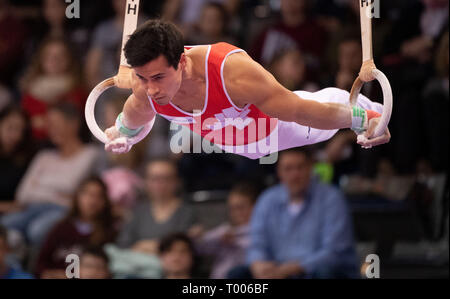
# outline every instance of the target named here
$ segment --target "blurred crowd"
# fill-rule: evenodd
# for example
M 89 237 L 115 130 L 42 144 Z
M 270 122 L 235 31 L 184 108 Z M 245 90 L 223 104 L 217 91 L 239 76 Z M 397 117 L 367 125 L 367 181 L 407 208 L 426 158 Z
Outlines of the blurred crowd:
M 357 278 L 364 267 L 358 248 L 359 237 L 352 216 L 357 208 L 381 210 L 381 216 L 400 207 L 414 214 L 421 239 L 433 244 L 448 240 L 449 46 L 449 0 L 407 0 L 381 1 L 380 18 L 373 18 L 373 51 L 376 65 L 389 78 L 395 98 L 389 128 L 393 138 L 389 144 L 366 150 L 357 147 L 355 133 L 343 129 L 330 141 L 303 149 L 293 149 L 282 153 L 275 165 L 262 165 L 257 161 L 230 154 L 173 154 L 169 147 L 172 132 L 166 119 L 158 118 L 150 135 L 125 155 L 110 155 L 89 133 L 83 115 L 87 95 L 94 86 L 117 73 L 120 57 L 125 0 L 80 1 L 80 18 L 67 19 L 65 0 L 0 0 L 0 278 L 66 278 L 67 255 L 76 253 L 80 258 L 80 276 L 86 278 Z M 141 2 L 139 24 L 150 18 L 163 18 L 177 24 L 184 34 L 187 45 L 209 44 L 224 41 L 242 48 L 267 69 L 288 89 L 314 91 L 327 87 L 337 87 L 349 91 L 361 65 L 361 47 L 358 0 L 153 0 Z M 103 128 L 113 125 L 128 93 L 112 89 L 100 98 L 96 116 Z M 375 83 L 367 83 L 361 91 L 373 101 L 382 103 L 381 88 Z

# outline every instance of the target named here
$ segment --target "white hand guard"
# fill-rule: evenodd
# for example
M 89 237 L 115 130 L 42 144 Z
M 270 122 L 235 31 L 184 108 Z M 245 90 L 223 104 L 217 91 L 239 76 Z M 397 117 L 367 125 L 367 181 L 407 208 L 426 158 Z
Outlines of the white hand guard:
M 151 130 L 155 121 L 154 117 L 153 120 L 148 123 L 141 129 L 137 135 L 130 137 L 122 133 L 118 130 L 116 126 L 110 128 L 105 131 L 107 136 L 118 136 L 110 140 L 108 137 L 108 141 L 105 145 L 105 150 L 110 151 L 114 153 L 126 153 L 130 151 L 133 145 L 139 142 L 146 137 Z

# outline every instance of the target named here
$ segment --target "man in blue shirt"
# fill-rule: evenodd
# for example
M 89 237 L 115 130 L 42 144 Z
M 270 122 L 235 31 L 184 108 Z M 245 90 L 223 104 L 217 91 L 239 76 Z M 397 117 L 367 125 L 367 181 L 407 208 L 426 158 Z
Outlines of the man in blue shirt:
M 259 198 L 252 215 L 250 233 L 251 244 L 247 254 L 247 266 L 235 268 L 229 272 L 228 278 L 259 278 L 264 279 L 281 278 L 358 278 L 357 259 L 354 244 L 352 220 L 343 194 L 335 188 L 329 185 L 324 185 L 312 176 L 312 168 L 313 164 L 309 151 L 303 147 L 285 151 L 281 153 L 277 167 L 277 173 L 281 183 L 266 190 Z

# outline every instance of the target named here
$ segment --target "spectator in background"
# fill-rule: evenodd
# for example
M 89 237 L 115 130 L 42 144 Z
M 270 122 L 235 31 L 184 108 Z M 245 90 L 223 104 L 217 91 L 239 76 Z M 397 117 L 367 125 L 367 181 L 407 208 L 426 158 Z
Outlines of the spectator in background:
M 447 120 L 447 113 L 449 109 L 449 32 L 447 31 L 443 36 L 436 51 L 435 62 L 436 75 L 431 79 L 425 87 L 421 99 L 421 103 L 423 115 L 425 131 L 425 142 L 428 146 L 425 152 L 425 157 L 430 161 L 433 171 L 438 172 L 448 172 L 448 154 L 449 142 L 448 138 L 442 138 L 442 136 L 448 136 L 449 132 L 449 124 Z
M 72 208 L 64 219 L 56 225 L 48 235 L 43 245 L 37 262 L 36 271 L 37 276 L 41 278 L 65 278 L 66 261 L 66 256 L 70 254 L 76 254 L 80 257 L 83 248 L 91 246 L 102 246 L 115 240 L 117 228 L 112 213 L 111 204 L 108 197 L 106 186 L 100 178 L 92 177 L 84 181 L 79 188 L 72 204 Z
M 111 274 L 109 268 L 109 257 L 101 247 L 89 247 L 85 249 L 80 257 L 80 279 L 111 279 Z
M 229 270 L 245 262 L 245 254 L 249 244 L 249 223 L 253 207 L 258 194 L 256 189 L 250 184 L 241 183 L 234 186 L 231 190 L 227 200 L 228 208 L 229 222 L 225 223 L 213 229 L 194 239 L 197 251 L 199 255 L 212 257 L 213 261 L 210 278 L 217 279 L 225 279 Z
M 391 34 L 387 36 L 386 51 L 391 56 L 385 57 L 385 64 L 392 65 L 392 64 L 399 65 L 409 60 L 421 64 L 429 62 L 432 57 L 433 49 L 448 26 L 448 10 L 449 0 L 422 0 L 418 1 L 409 2 L 404 6 L 399 17 L 394 24 Z
M 343 0 L 315 0 L 314 3 L 314 10 L 317 15 L 317 21 L 326 29 L 328 33 L 333 34 L 337 34 L 341 30 L 346 27 L 350 25 L 352 27 L 359 26 L 359 4 L 357 1 Z
M 24 24 L 12 14 L 11 8 L 8 0 L 0 0 L 0 38 L 1 42 L 0 49 L 0 84 L 2 83 L 8 86 L 12 86 L 16 78 L 17 73 L 19 70 L 24 51 L 24 42 L 27 36 L 27 30 Z
M 57 36 L 61 37 L 65 35 L 66 31 L 67 22 L 69 19 L 67 18 L 65 13 L 66 9 L 66 2 L 59 0 L 43 0 L 41 9 L 44 21 L 46 23 L 47 27 L 46 33 L 43 35 L 53 36 Z
M 232 44 L 236 44 L 236 40 L 228 34 L 227 30 L 228 20 L 228 15 L 224 5 L 217 3 L 206 3 L 203 8 L 200 19 L 192 31 L 186 34 L 187 44 L 194 45 L 199 45 L 212 44 L 220 42 L 226 42 Z
M 166 0 L 163 6 L 162 13 L 162 18 L 166 20 L 170 21 L 178 25 L 184 34 L 192 29 L 201 17 L 202 8 L 209 3 L 217 3 L 223 5 L 231 20 L 238 12 L 239 8 L 242 1 L 240 0 Z
M 0 213 L 8 209 L 6 207 L 12 203 L 16 189 L 28 166 L 32 157 L 31 133 L 29 120 L 23 110 L 16 106 L 12 105 L 0 110 L 0 177 L 2 178 L 0 182 Z
M 306 64 L 303 56 L 301 52 L 297 49 L 289 49 L 291 50 L 286 50 L 274 56 L 274 57 L 269 66 L 270 71 L 278 81 L 286 88 L 290 90 L 303 90 L 311 92 L 314 92 L 318 90 L 318 85 L 314 83 L 306 81 Z
M 176 165 L 170 160 L 165 160 L 164 159 L 151 161 L 147 166 L 146 173 L 146 186 L 148 198 L 138 203 L 131 217 L 120 233 L 117 243 L 121 248 L 130 248 L 135 251 L 152 254 L 156 254 L 158 249 L 158 245 L 161 239 L 169 234 L 177 232 L 185 232 L 194 227 L 195 219 L 193 209 L 189 206 L 179 197 L 178 192 L 180 184 Z
M 337 46 L 337 70 L 333 76 L 333 78 L 328 78 L 328 80 L 323 86 L 334 86 L 346 90 L 350 91 L 353 84 L 359 73 L 361 67 L 362 59 L 362 53 L 359 33 L 355 34 L 350 33 L 347 35 L 342 37 Z M 364 87 L 368 86 L 366 84 Z
M 396 93 L 396 101 L 393 107 L 390 129 L 394 137 L 389 145 L 393 151 L 391 155 L 396 169 L 402 174 L 413 173 L 416 162 L 423 156 L 427 146 L 422 137 L 426 134 L 422 121 L 418 121 L 424 115 L 421 103 L 421 95 L 428 81 L 434 74 L 432 57 L 439 39 L 448 29 L 448 0 L 424 0 L 420 1 L 406 1 L 397 20 L 393 24 L 392 30 L 386 38 L 384 51 L 385 55 L 381 58 L 392 88 Z
M 281 184 L 270 188 L 263 193 L 259 198 L 252 215 L 250 233 L 250 247 L 247 254 L 247 260 L 248 266 L 239 267 L 230 271 L 228 278 L 356 278 L 358 273 L 357 260 L 354 244 L 352 223 L 345 200 L 341 192 L 330 186 L 321 184 L 311 176 L 312 166 L 311 156 L 305 147 L 283 151 L 279 157 L 277 169 Z
M 56 148 L 40 151 L 32 161 L 30 166 L 20 184 L 17 191 L 15 201 L 16 205 L 11 209 L 10 213 L 1 218 L 0 222 L 9 229 L 13 229 L 21 232 L 31 244 L 41 244 L 50 228 L 63 217 L 71 204 L 73 195 L 81 181 L 92 172 L 99 153 L 96 147 L 84 144 L 79 136 L 82 119 L 76 107 L 68 103 L 61 103 L 50 108 L 48 115 L 48 130 L 50 139 Z
M 49 38 L 42 43 L 30 66 L 21 81 L 22 97 L 22 106 L 30 117 L 32 127 L 33 137 L 41 142 L 47 138 L 46 114 L 49 106 L 61 102 L 69 102 L 75 104 L 79 111 L 84 111 L 84 106 L 87 96 L 86 92 L 82 86 L 79 67 L 71 51 L 70 46 L 63 38 Z
M 414 183 L 414 176 L 410 175 L 399 175 L 393 166 L 392 162 L 385 158 L 381 158 L 377 164 L 377 172 L 374 178 L 365 177 L 358 174 L 345 175 L 343 180 L 341 182 L 341 188 L 348 196 L 367 196 L 374 195 L 386 200 L 399 201 L 405 200 Z
M 190 279 L 195 278 L 197 262 L 196 259 L 196 255 L 193 243 L 188 236 L 182 233 L 176 233 L 174 234 L 170 234 L 161 240 L 159 247 L 159 255 L 162 263 L 163 273 L 163 278 L 170 279 Z
M 275 24 L 263 32 L 256 40 L 252 47 L 250 56 L 264 65 L 267 65 L 279 51 L 298 47 L 304 55 L 309 71 L 317 70 L 320 64 L 320 62 L 326 42 L 326 32 L 316 22 L 309 12 L 310 4 L 310 0 L 281 0 L 281 13 L 280 20 Z M 313 74 L 308 74 L 309 78 Z
M 33 32 L 28 51 L 29 52 L 27 56 L 32 55 L 41 42 L 47 38 L 66 38 L 74 48 L 73 51 L 78 60 L 84 57 L 86 46 L 87 48 L 89 35 L 87 29 L 77 26 L 76 21 L 79 19 L 69 19 L 66 15 L 66 9 L 69 4 L 62 0 L 44 0 L 41 5 L 39 18 L 33 25 Z
M 34 277 L 28 273 L 24 272 L 18 267 L 9 265 L 7 261 L 7 256 L 9 252 L 8 237 L 7 230 L 0 225 L 0 279 L 29 279 Z

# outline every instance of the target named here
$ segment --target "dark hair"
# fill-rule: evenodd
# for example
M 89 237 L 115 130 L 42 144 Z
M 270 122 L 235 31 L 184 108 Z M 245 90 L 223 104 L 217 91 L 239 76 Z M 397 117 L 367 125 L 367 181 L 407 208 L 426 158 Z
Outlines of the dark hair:
M 87 143 L 91 141 L 91 137 L 89 129 L 85 121 L 84 122 L 84 117 L 78 106 L 74 102 L 64 101 L 63 102 L 59 102 L 48 107 L 48 111 L 54 110 L 62 113 L 65 118 L 72 121 L 77 121 L 79 125 L 78 136 L 83 143 Z
M 312 147 L 304 146 L 303 147 L 299 147 L 291 148 L 284 150 L 280 152 L 280 158 L 284 155 L 289 153 L 293 153 L 297 154 L 304 155 L 308 161 L 312 161 L 314 157 L 314 150 Z
M 214 2 L 208 2 L 203 6 L 203 10 L 205 10 L 208 8 L 213 8 L 217 10 L 221 14 L 223 25 L 223 31 L 226 31 L 225 30 L 229 20 L 229 16 L 227 11 L 223 4 Z M 223 33 L 225 32 L 221 32 Z
M 31 143 L 32 138 L 31 137 L 31 127 L 30 120 L 28 116 L 23 109 L 18 106 L 14 104 L 11 104 L 6 107 L 0 111 L 0 123 L 6 118 L 11 115 L 16 114 L 20 115 L 25 122 L 25 128 L 24 133 L 22 139 L 15 150 L 13 157 L 14 160 L 18 160 L 14 162 L 24 162 L 31 157 L 34 148 Z M 0 144 L 0 156 L 3 151 L 1 143 Z
M 305 67 L 306 69 L 307 65 L 302 50 L 297 47 L 293 47 L 293 48 L 282 49 L 278 51 L 276 51 L 273 57 L 269 63 L 268 64 L 268 68 L 273 72 L 276 65 L 287 55 L 293 52 L 297 52 L 300 56 L 303 61 L 304 61 Z
M 178 28 L 173 24 L 169 22 L 161 20 L 154 19 L 146 22 L 139 27 L 129 38 L 124 48 L 124 53 L 127 60 L 131 67 L 135 67 L 142 66 L 162 55 L 166 58 L 169 65 L 177 69 L 181 54 L 184 52 L 184 39 L 182 34 Z
M 179 175 L 179 171 L 177 163 L 174 160 L 170 158 L 164 157 L 157 157 L 152 159 L 147 162 L 146 167 L 147 168 L 151 165 L 158 163 L 164 163 L 170 165 L 175 171 L 175 175 L 177 176 Z
M 195 256 L 195 249 L 192 241 L 185 233 L 179 232 L 177 233 L 173 233 L 168 235 L 162 239 L 159 245 L 159 253 L 162 254 L 168 252 L 176 242 L 180 241 L 185 243 L 187 245 L 193 256 Z
M 182 232 L 176 232 L 167 235 L 162 238 L 159 244 L 159 254 L 164 254 L 171 250 L 173 245 L 177 242 L 181 242 L 185 243 L 188 247 L 192 257 L 192 266 L 190 270 L 191 277 L 197 277 L 202 278 L 207 275 L 201 268 L 202 260 L 200 256 L 198 255 L 193 242 L 187 234 Z
M 72 221 L 79 218 L 81 213 L 78 206 L 79 198 L 80 194 L 82 190 L 87 184 L 94 183 L 100 186 L 102 190 L 103 199 L 104 203 L 104 208 L 103 210 L 94 221 L 94 229 L 90 239 L 91 243 L 94 244 L 100 245 L 112 240 L 115 236 L 116 232 L 114 226 L 115 221 L 113 216 L 111 203 L 107 191 L 107 187 L 101 178 L 96 176 L 92 176 L 84 180 L 79 186 L 72 202 L 72 206 L 65 220 L 66 221 Z
M 233 193 L 242 195 L 249 198 L 253 204 L 254 203 L 255 203 L 257 198 L 259 194 L 259 191 L 257 187 L 253 184 L 249 182 L 242 182 L 236 184 L 231 188 L 230 193 Z
M 67 119 L 80 121 L 82 117 L 81 113 L 77 107 L 76 106 L 76 105 L 70 102 L 60 102 L 50 106 L 48 110 L 55 110 L 63 114 Z

